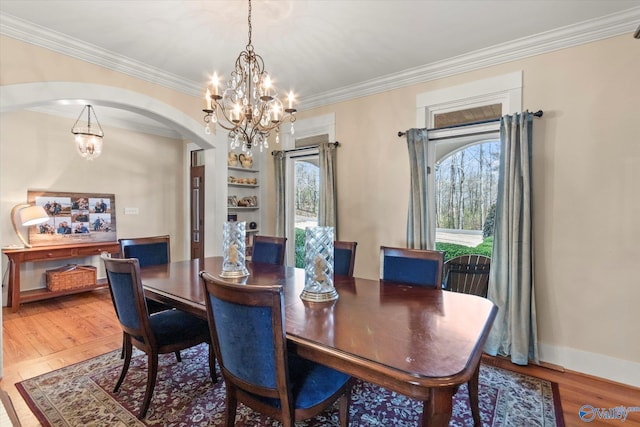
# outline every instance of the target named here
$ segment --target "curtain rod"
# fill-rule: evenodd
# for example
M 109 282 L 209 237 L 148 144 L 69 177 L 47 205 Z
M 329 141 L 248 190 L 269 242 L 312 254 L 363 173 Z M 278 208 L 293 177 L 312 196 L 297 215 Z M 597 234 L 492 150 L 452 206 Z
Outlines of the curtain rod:
M 468 123 L 449 126 L 429 129 L 426 130 L 428 131 L 445 130 L 449 129 L 453 129 L 463 127 L 477 125 L 501 121 L 501 117 L 496 119 L 492 119 L 474 122 Z M 543 110 L 539 110 L 532 115 L 536 117 L 543 117 Z M 398 131 L 398 137 L 404 136 L 407 132 Z
M 292 152 L 300 151 L 310 149 L 314 149 L 319 147 L 318 143 L 317 145 L 312 145 L 308 146 L 285 150 L 279 150 L 286 154 Z M 328 144 L 332 144 L 337 147 L 341 144 L 337 141 Z M 280 151 L 276 150 L 275 150 L 270 153 L 273 155 Z

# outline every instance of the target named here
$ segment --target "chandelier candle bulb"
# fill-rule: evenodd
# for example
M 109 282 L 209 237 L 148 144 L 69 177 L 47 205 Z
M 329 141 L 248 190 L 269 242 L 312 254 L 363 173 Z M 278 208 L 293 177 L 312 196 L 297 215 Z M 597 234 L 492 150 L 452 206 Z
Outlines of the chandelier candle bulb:
M 208 110 L 212 110 L 212 106 L 211 93 L 209 89 L 207 89 L 205 99 L 206 97 L 206 109 Z
M 218 86 L 219 82 L 218 78 L 217 73 L 214 72 L 212 79 L 212 81 L 213 95 L 217 96 L 218 94 Z

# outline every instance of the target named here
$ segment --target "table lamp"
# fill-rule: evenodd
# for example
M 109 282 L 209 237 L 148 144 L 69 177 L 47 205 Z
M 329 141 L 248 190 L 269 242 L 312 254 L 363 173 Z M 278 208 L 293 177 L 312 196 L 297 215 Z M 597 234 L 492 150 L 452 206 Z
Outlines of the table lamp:
M 12 209 L 11 214 L 12 222 L 14 230 L 22 243 L 28 248 L 32 247 L 23 236 L 17 224 L 26 227 L 43 223 L 49 220 L 49 216 L 42 206 L 32 206 L 28 204 L 18 204 Z

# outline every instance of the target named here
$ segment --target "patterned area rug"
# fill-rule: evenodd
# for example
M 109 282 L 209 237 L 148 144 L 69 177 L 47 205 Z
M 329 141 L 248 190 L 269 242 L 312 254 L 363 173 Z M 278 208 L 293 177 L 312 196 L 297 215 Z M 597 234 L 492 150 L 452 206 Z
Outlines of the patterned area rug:
M 223 424 L 225 386 L 221 378 L 215 386 L 209 378 L 206 344 L 182 352 L 182 363 L 177 363 L 174 354 L 161 356 L 156 387 L 146 419 L 142 422 L 136 419 L 146 382 L 146 356 L 136 350 L 131 366 L 119 393 L 113 395 L 112 390 L 120 373 L 122 363 L 119 350 L 15 384 L 43 426 L 217 426 Z M 481 365 L 479 396 L 483 426 L 563 426 L 557 388 L 550 382 L 493 367 Z M 420 419 L 421 407 L 416 401 L 362 381 L 357 381 L 350 406 L 351 426 L 416 426 Z M 473 426 L 465 384 L 455 396 L 451 426 Z M 263 416 L 240 404 L 235 426 L 280 426 L 278 422 Z M 339 425 L 337 406 L 304 423 L 296 423 L 297 427 L 312 427 Z

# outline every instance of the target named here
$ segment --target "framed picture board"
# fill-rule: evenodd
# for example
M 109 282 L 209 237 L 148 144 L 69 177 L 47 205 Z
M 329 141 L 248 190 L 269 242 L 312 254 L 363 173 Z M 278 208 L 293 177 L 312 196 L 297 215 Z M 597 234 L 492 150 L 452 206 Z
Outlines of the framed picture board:
M 116 213 L 115 194 L 88 193 L 56 192 L 29 190 L 27 199 L 29 204 L 43 206 L 50 217 L 47 222 L 29 227 L 29 243 L 34 246 L 59 245 L 116 241 Z

